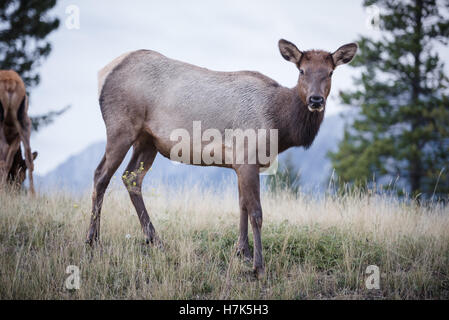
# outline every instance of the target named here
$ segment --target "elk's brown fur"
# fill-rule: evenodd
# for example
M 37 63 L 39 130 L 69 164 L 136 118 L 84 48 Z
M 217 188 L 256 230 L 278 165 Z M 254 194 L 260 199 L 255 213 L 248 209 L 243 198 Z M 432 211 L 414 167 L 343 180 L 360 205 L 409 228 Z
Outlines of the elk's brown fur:
M 33 171 L 34 167 L 33 162 L 33 156 L 30 145 L 31 122 L 28 116 L 28 99 L 24 82 L 16 72 L 11 70 L 0 70 L 0 181 L 2 185 L 7 181 L 14 163 L 14 158 L 18 159 L 17 155 L 20 148 L 20 143 L 23 143 L 25 154 L 25 163 L 28 170 L 30 186 L 30 190 L 33 196 L 35 192 L 34 188 Z M 12 174 L 15 175 L 14 170 L 19 169 L 20 163 L 15 163 Z

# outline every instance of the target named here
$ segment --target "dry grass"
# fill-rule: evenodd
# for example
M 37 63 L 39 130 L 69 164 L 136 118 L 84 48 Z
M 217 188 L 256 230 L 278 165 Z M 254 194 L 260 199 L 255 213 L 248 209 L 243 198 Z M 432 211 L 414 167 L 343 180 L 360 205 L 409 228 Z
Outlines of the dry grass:
M 251 273 L 251 264 L 233 255 L 233 248 L 238 236 L 238 204 L 234 190 L 214 191 L 188 187 L 181 191 L 158 188 L 145 192 L 145 199 L 155 226 L 165 244 L 165 251 L 146 247 L 137 217 L 125 191 L 121 188 L 107 192 L 102 215 L 102 246 L 91 250 L 83 244 L 90 216 L 90 196 L 73 197 L 61 192 L 32 199 L 23 194 L 0 192 L 0 299 L 282 299 L 320 299 L 325 298 L 348 299 L 449 299 L 449 208 L 437 205 L 425 208 L 385 197 L 351 196 L 336 198 L 311 199 L 303 194 L 298 199 L 287 194 L 263 196 L 264 219 L 263 240 L 267 275 L 263 280 L 255 280 Z M 67 265 L 77 265 L 81 271 L 81 289 L 69 291 L 64 286 Z M 381 271 L 380 290 L 368 290 L 365 286 L 365 270 L 368 265 L 378 265 Z

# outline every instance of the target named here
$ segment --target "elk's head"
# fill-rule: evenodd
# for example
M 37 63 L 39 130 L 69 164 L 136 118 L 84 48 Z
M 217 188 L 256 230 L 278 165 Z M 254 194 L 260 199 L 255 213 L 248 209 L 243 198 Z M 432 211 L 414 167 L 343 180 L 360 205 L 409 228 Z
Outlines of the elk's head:
M 330 92 L 332 75 L 335 68 L 340 65 L 348 63 L 352 60 L 356 53 L 358 46 L 354 43 L 347 44 L 342 46 L 333 53 L 319 50 L 301 51 L 291 42 L 281 39 L 278 43 L 281 55 L 288 61 L 293 62 L 299 69 L 299 76 L 297 88 L 300 97 L 302 101 L 308 108 L 312 112 L 322 112 L 325 108 L 327 98 Z
M 18 151 L 14 159 L 14 161 L 8 175 L 8 182 L 17 184 L 18 186 L 22 186 L 26 178 L 26 172 L 27 168 L 25 160 L 22 157 L 21 151 Z M 37 151 L 36 151 L 32 153 L 33 162 L 37 157 L 38 153 Z

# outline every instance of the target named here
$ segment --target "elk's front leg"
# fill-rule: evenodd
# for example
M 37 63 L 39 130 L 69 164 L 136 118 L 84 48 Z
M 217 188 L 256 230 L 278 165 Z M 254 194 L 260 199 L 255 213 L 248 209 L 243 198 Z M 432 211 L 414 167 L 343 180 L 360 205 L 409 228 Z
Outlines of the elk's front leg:
M 244 257 L 249 260 L 253 259 L 250 251 L 248 237 L 248 212 L 245 205 L 244 198 L 242 195 L 242 191 L 239 186 L 239 198 L 240 214 L 239 237 L 237 245 L 237 254 Z
M 258 279 L 264 275 L 264 265 L 262 251 L 261 233 L 262 223 L 262 210 L 260 202 L 260 191 L 259 170 L 256 165 L 242 165 L 236 168 L 238 179 L 239 192 L 241 207 L 243 205 L 247 212 L 253 230 L 254 240 L 254 246 L 253 269 Z

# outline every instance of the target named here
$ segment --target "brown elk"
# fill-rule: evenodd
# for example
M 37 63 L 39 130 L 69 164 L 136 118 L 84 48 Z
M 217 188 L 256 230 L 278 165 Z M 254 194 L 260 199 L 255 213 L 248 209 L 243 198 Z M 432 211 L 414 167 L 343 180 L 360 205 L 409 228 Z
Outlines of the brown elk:
M 15 156 L 7 177 L 7 182 L 12 185 L 16 185 L 17 187 L 21 187 L 23 184 L 26 178 L 26 172 L 27 168 L 25 159 L 23 159 L 22 153 L 20 147 Z M 37 158 L 38 152 L 36 151 L 32 153 L 33 161 Z
M 124 181 L 129 187 L 131 178 L 132 186 L 128 190 L 132 202 L 135 208 L 148 243 L 161 243 L 145 207 L 141 192 L 143 178 L 150 168 L 157 153 L 169 158 L 175 143 L 171 138 L 171 132 L 181 128 L 192 134 L 194 121 L 201 121 L 204 129 L 213 128 L 223 134 L 228 129 L 278 129 L 278 148 L 280 152 L 294 146 L 309 147 L 317 134 L 324 115 L 324 111 L 330 90 L 332 73 L 337 66 L 350 62 L 357 51 L 357 45 L 353 43 L 342 46 L 333 53 L 316 50 L 302 52 L 293 44 L 285 40 L 279 40 L 279 48 L 283 57 L 296 65 L 300 73 L 297 85 L 293 88 L 286 88 L 260 73 L 247 71 L 233 72 L 218 72 L 170 59 L 154 51 L 141 50 L 125 54 L 114 60 L 99 72 L 99 101 L 107 133 L 107 142 L 105 154 L 95 172 L 92 200 L 92 216 L 86 242 L 91 244 L 100 237 L 100 214 L 104 195 L 111 178 L 132 145 L 133 153 L 126 170 L 135 173 Z M 237 245 L 238 252 L 251 259 L 248 238 L 248 217 L 253 230 L 254 244 L 253 268 L 258 277 L 264 273 L 261 236 L 262 218 L 259 184 L 259 169 L 266 164 L 252 163 L 222 162 L 216 165 L 231 168 L 236 172 L 238 179 L 240 214 L 240 233 Z M 192 146 L 191 158 L 196 156 Z M 224 143 L 220 148 L 229 148 Z
M 30 145 L 31 121 L 28 115 L 28 99 L 24 82 L 16 72 L 11 70 L 0 70 L 0 183 L 3 184 L 13 175 L 22 175 L 24 170 L 20 173 L 20 163 L 13 161 L 18 160 L 17 156 L 20 149 L 20 144 L 22 141 L 25 151 L 25 162 L 29 175 L 30 190 L 33 195 L 35 194 L 33 176 L 33 171 L 34 167 L 33 160 L 33 156 Z

